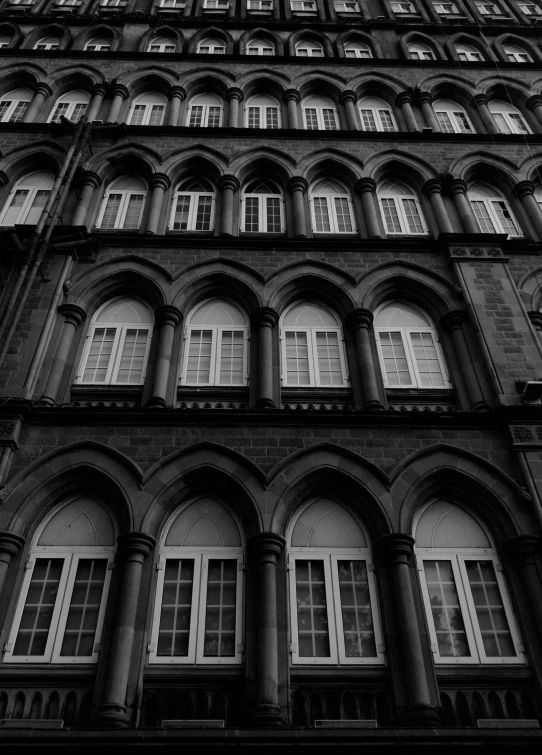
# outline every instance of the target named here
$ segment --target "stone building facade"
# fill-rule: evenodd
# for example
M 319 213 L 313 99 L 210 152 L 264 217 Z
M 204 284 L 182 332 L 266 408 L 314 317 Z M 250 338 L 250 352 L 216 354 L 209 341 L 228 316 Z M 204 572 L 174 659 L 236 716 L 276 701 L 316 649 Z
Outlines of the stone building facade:
M 542 584 L 540 552 L 542 517 L 542 149 L 541 5 L 538 1 L 310 0 L 3 0 L 0 10 L 0 407 L 0 599 L 1 631 L 0 738 L 10 747 L 223 747 L 364 746 L 375 752 L 388 748 L 514 746 L 539 750 L 542 697 Z

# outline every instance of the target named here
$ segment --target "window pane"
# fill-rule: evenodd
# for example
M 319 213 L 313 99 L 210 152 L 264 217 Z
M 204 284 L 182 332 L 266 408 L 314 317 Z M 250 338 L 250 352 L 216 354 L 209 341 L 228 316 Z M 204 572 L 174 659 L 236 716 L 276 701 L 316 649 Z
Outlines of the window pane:
M 467 117 L 464 112 L 454 112 L 454 116 L 456 120 L 460 132 L 472 132 L 472 129 Z
M 70 121 L 77 123 L 81 117 L 85 114 L 87 107 L 87 103 L 76 103 L 74 107 L 70 117 Z
M 387 233 L 401 233 L 402 231 L 396 205 L 394 199 L 388 198 L 383 198 L 381 201 Z
M 318 332 L 315 334 L 316 340 L 317 354 L 319 377 L 321 385 L 343 385 L 343 380 L 339 348 L 339 340 L 337 332 Z
M 4 121 L 4 119 L 8 111 L 12 104 L 12 101 L 4 101 L 0 102 L 0 121 Z
M 322 113 L 323 117 L 324 126 L 325 130 L 334 130 L 337 128 L 335 116 L 333 109 L 323 109 Z
M 330 232 L 331 228 L 330 222 L 328 205 L 326 197 L 314 197 L 313 201 L 314 203 L 315 228 L 316 232 Z
M 203 106 L 191 106 L 189 126 L 202 126 Z
M 389 332 L 385 333 L 380 333 L 380 342 L 387 382 L 389 387 L 410 385 L 413 383 L 409 369 L 401 333 L 399 332 Z
M 116 378 L 116 383 L 141 383 L 142 381 L 144 362 L 149 334 L 147 330 L 143 329 L 127 329 L 125 337 L 120 362 Z
M 376 123 L 375 116 L 372 110 L 368 109 L 361 109 L 360 112 L 362 124 L 362 129 L 368 131 L 376 131 L 377 127 Z
M 194 559 L 167 559 L 165 567 L 160 622 L 157 647 L 157 656 L 188 656 L 194 573 Z
M 306 561 L 296 560 L 296 596 L 299 652 L 299 657 L 330 657 L 330 650 L 326 595 L 324 573 L 324 562 L 319 560 Z
M 38 190 L 35 195 L 32 201 L 31 206 L 26 215 L 24 222 L 27 224 L 33 225 L 37 224 L 39 220 L 44 207 L 50 194 L 50 190 Z
M 451 563 L 450 561 L 424 561 L 424 570 L 433 620 L 440 657 L 467 657 L 471 655 L 468 643 Z
M 122 194 L 109 194 L 106 202 L 106 206 L 104 212 L 101 223 L 101 227 L 107 229 L 114 229 L 122 197 Z
M 190 203 L 191 197 L 186 195 L 184 196 L 178 196 L 175 211 L 173 223 L 173 229 L 178 230 L 187 230 L 188 226 L 188 222 Z
M 496 123 L 500 133 L 507 134 L 512 133 L 511 129 L 505 117 L 502 113 L 496 113 L 492 112 L 493 117 Z
M 140 218 L 144 200 L 144 196 L 140 194 L 138 195 L 132 194 L 129 198 L 124 220 L 121 228 L 128 229 L 138 229 Z
M 366 563 L 362 561 L 339 561 L 337 566 L 339 582 L 345 653 L 346 657 L 376 657 L 376 648 Z
M 203 231 L 210 230 L 211 226 L 211 215 L 213 198 L 209 196 L 198 197 L 198 203 L 195 227 L 195 231 Z
M 105 382 L 110 361 L 116 332 L 116 328 L 96 328 L 94 332 L 82 379 L 83 383 L 101 383 Z
M 466 561 L 466 569 L 484 648 L 487 657 L 515 657 L 516 653 L 512 639 L 492 561 Z
M 148 125 L 154 126 L 158 126 L 162 124 L 163 116 L 165 109 L 163 105 L 152 105 L 151 110 L 149 118 Z
M 41 558 L 36 560 L 18 631 L 13 653 L 16 656 L 27 655 L 42 656 L 45 651 L 64 561 L 62 558 L 52 559 Z
M 107 568 L 107 559 L 80 559 L 77 568 L 60 656 L 92 656 L 95 636 Z
M 223 331 L 221 340 L 220 371 L 219 383 L 222 385 L 241 385 L 243 382 L 244 333 L 242 331 Z
M 481 232 L 490 233 L 496 233 L 495 228 L 489 214 L 488 208 L 483 200 L 471 200 L 471 204 L 476 218 L 478 222 Z
M 500 200 L 498 201 L 493 201 L 492 204 L 494 210 L 499 220 L 503 230 L 503 232 L 513 236 L 519 235 L 518 229 L 513 219 L 510 211 L 505 201 Z
M 221 108 L 217 106 L 213 106 L 209 107 L 208 114 L 208 121 L 207 125 L 210 127 L 220 127 L 220 116 Z
M 193 330 L 190 335 L 190 340 L 187 367 L 187 384 L 210 383 L 211 346 L 212 348 L 212 331 Z
M 264 200 L 266 203 L 266 212 L 267 232 L 272 233 L 277 233 L 281 232 L 281 218 L 280 207 L 281 203 L 279 198 L 267 198 Z
M 286 361 L 286 385 L 306 385 L 310 384 L 310 379 L 308 349 L 307 334 L 303 332 L 286 332 L 285 337 Z
M 305 108 L 305 114 L 306 128 L 309 130 L 315 130 L 319 128 L 318 124 L 317 113 L 316 108 Z
M 352 232 L 353 230 L 348 201 L 346 198 L 335 198 L 335 209 L 337 225 L 337 230 L 341 233 Z
M 132 125 L 140 125 L 143 123 L 145 112 L 145 105 L 135 105 L 133 111 L 130 123 Z
M 13 225 L 18 222 L 21 209 L 28 195 L 29 191 L 27 190 L 17 190 L 13 196 L 10 204 L 3 220 L 3 225 Z
M 56 122 L 60 121 L 60 116 L 65 116 L 69 106 L 69 103 L 59 103 L 56 108 L 51 119 L 52 122 Z
M 523 133 L 527 134 L 530 133 L 528 128 L 525 122 L 522 117 L 519 113 L 509 113 L 509 117 L 513 122 L 516 128 L 517 133 Z
M 279 129 L 278 118 L 278 107 L 266 107 L 266 128 L 271 129 Z
M 258 197 L 245 197 L 245 232 L 259 232 L 259 201 Z
M 444 387 L 445 383 L 437 355 L 432 333 L 410 333 L 410 337 L 413 349 L 413 352 L 422 387 Z
M 248 128 L 260 128 L 260 107 L 249 107 L 248 112 Z
M 233 657 L 235 653 L 236 595 L 237 589 L 237 561 L 232 559 L 225 560 L 213 559 L 209 561 L 207 589 L 204 646 L 204 656 L 223 657 Z
M 390 111 L 384 110 L 378 110 L 382 126 L 382 130 L 386 132 L 394 132 L 395 128 L 392 116 Z
M 453 125 L 450 116 L 448 112 L 438 112 L 436 113 L 439 124 L 443 133 L 453 133 L 454 131 Z
M 408 226 L 409 232 L 414 234 L 423 233 L 424 231 L 417 205 L 414 199 L 402 199 L 403 208 Z

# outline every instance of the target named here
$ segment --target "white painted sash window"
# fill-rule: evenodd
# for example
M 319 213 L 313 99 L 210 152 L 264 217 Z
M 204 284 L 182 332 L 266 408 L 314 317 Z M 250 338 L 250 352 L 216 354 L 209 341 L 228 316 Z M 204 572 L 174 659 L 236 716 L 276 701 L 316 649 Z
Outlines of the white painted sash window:
M 215 190 L 208 180 L 200 178 L 196 179 L 188 179 L 181 183 L 175 192 L 169 226 L 169 230 L 208 231 L 213 229 L 215 208 Z
M 158 126 L 162 125 L 164 119 L 167 102 L 165 95 L 154 92 L 141 95 L 135 99 L 130 110 L 127 121 L 128 125 L 139 125 Z
M 495 100 L 489 101 L 489 109 L 496 123 L 500 133 L 507 134 L 531 134 L 532 132 L 529 126 L 522 115 L 517 108 L 510 104 L 503 101 Z
M 54 183 L 54 178 L 49 172 L 41 171 L 25 177 L 18 182 L 10 193 L 0 219 L 0 225 L 9 226 L 19 224 L 37 225 Z
M 326 98 L 315 96 L 311 96 L 304 100 L 302 104 L 302 108 L 306 130 L 338 130 L 338 119 L 336 109 L 333 103 Z
M 33 95 L 31 91 L 26 89 L 19 89 L 8 93 L 1 98 L 0 103 L 0 122 L 15 122 L 22 121 Z
M 221 99 L 217 96 L 212 94 L 202 94 L 193 98 L 190 102 L 188 110 L 188 120 L 187 125 L 194 127 L 218 127 L 222 125 L 223 104 Z
M 349 192 L 337 181 L 322 179 L 310 188 L 309 195 L 311 208 L 312 228 L 315 233 L 352 233 L 356 231 L 352 204 Z
M 482 233 L 505 233 L 509 236 L 522 236 L 521 232 L 508 203 L 500 193 L 494 188 L 482 183 L 476 183 L 468 187 L 468 197 Z
M 393 112 L 386 102 L 380 99 L 374 97 L 362 98 L 358 103 L 362 131 L 376 131 L 393 132 L 398 131 Z
M 276 185 L 268 180 L 257 179 L 250 182 L 244 190 L 242 198 L 242 220 L 241 231 L 255 233 L 279 233 L 284 232 L 284 202 L 282 194 Z
M 64 117 L 72 122 L 77 123 L 86 111 L 90 100 L 90 96 L 86 91 L 79 90 L 70 92 L 60 97 L 57 101 L 54 108 L 49 117 L 48 122 L 60 122 L 60 118 Z
M 399 182 L 389 180 L 382 183 L 377 190 L 377 194 L 387 235 L 428 235 L 428 229 L 422 211 L 421 205 L 417 196 L 409 187 Z
M 450 100 L 440 99 L 433 102 L 433 107 L 438 121 L 443 133 L 474 133 L 474 129 L 466 112 L 456 103 Z
M 147 192 L 147 188 L 144 182 L 136 177 L 130 176 L 117 179 L 106 191 L 98 216 L 96 227 L 104 230 L 109 229 L 138 229 L 140 224 Z

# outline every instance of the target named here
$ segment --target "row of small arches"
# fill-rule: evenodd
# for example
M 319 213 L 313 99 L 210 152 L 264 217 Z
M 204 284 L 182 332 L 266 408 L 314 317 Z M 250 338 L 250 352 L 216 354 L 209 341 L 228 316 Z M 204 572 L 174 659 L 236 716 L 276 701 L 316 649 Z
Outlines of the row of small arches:
M 78 693 L 71 691 L 63 694 L 62 700 L 57 690 L 45 694 L 37 691 L 32 695 L 30 693 L 21 691 L 17 692 L 11 702 L 6 692 L 0 692 L 0 719 L 23 720 L 63 720 L 67 727 L 75 724 L 86 725 L 90 723 L 92 711 L 92 692 Z

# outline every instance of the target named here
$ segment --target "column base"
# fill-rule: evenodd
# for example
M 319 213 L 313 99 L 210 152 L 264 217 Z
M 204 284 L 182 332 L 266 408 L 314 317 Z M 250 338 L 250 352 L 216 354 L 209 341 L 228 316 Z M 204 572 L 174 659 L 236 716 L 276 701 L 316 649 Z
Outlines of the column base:
M 275 728 L 282 727 L 284 723 L 283 719 L 281 715 L 279 706 L 270 704 L 262 704 L 257 706 L 256 711 L 252 718 L 252 723 L 256 726 L 262 728 Z
M 440 719 L 436 709 L 431 706 L 419 704 L 411 706 L 405 709 L 403 717 L 405 724 L 412 728 L 434 728 L 440 726 Z
M 55 406 L 56 404 L 55 400 L 52 398 L 48 396 L 42 396 L 37 403 L 41 406 Z
M 130 727 L 130 721 L 127 712 L 126 706 L 111 704 L 105 704 L 100 706 L 96 722 L 96 727 L 103 728 L 122 729 Z
M 276 408 L 275 404 L 273 400 L 268 398 L 263 398 L 257 400 L 255 405 L 256 409 L 272 409 Z
M 167 408 L 167 403 L 162 397 L 156 396 L 150 399 L 147 403 L 147 408 L 156 408 L 158 409 Z
M 366 402 L 363 407 L 364 410 L 369 411 L 384 411 L 385 409 L 381 402 L 380 402 L 376 400 L 373 400 Z

